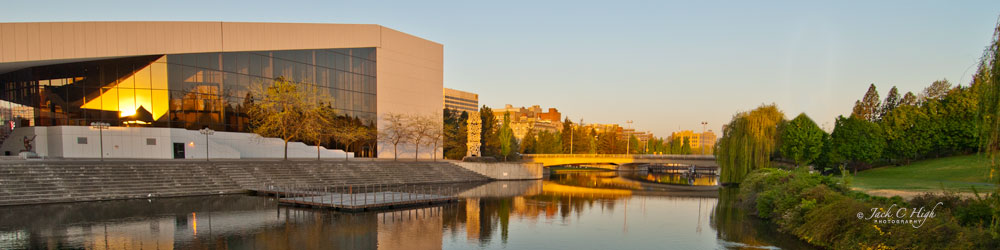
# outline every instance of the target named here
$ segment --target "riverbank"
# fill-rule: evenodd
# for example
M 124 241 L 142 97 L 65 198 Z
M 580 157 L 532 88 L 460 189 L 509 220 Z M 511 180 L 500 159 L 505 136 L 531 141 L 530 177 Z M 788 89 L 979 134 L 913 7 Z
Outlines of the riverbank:
M 397 185 L 484 182 L 494 179 L 449 162 L 411 161 L 276 161 L 262 160 L 206 161 L 170 160 L 155 161 L 123 160 L 108 161 L 80 160 L 56 160 L 52 161 L 10 161 L 0 162 L 0 206 L 90 201 L 244 193 L 249 189 L 267 186 L 310 186 Z
M 941 249 L 997 249 L 1000 243 L 989 234 L 988 229 L 993 213 L 990 202 L 998 198 L 992 197 L 985 200 L 964 199 L 954 196 L 941 196 L 923 195 L 907 201 L 897 198 L 876 197 L 850 190 L 841 179 L 802 171 L 789 171 L 769 168 L 757 170 L 749 174 L 740 185 L 739 197 L 742 208 L 777 225 L 780 231 L 790 233 L 816 246 L 835 249 L 908 249 L 912 248 Z M 925 220 L 909 213 L 920 208 L 934 211 L 935 216 Z M 906 209 L 901 218 L 897 212 L 901 208 Z M 882 218 L 876 211 L 888 216 Z

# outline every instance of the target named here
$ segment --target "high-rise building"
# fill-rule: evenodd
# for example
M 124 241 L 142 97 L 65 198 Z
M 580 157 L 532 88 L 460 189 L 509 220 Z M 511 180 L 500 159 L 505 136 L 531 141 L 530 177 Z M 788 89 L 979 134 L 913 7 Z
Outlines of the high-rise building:
M 253 90 L 281 78 L 296 84 L 306 85 L 330 98 L 316 101 L 328 104 L 340 115 L 355 118 L 380 130 L 386 124 L 378 118 L 385 113 L 440 114 L 443 83 L 443 45 L 379 25 L 359 24 L 245 23 L 223 22 L 49 22 L 45 23 L 0 23 L 0 119 L 4 135 L 16 136 L 19 140 L 4 140 L 3 151 L 15 154 L 24 150 L 22 139 L 34 138 L 32 150 L 40 156 L 76 158 L 98 158 L 98 130 L 90 126 L 94 122 L 109 123 L 115 140 L 105 142 L 103 153 L 110 157 L 150 158 L 190 158 L 197 154 L 204 156 L 206 144 L 212 145 L 213 157 L 267 157 L 271 150 L 247 151 L 244 146 L 254 143 L 244 135 L 240 140 L 203 143 L 195 129 L 208 128 L 221 132 L 210 138 L 221 138 L 232 133 L 249 132 L 248 106 L 254 101 L 250 94 Z M 393 157 L 392 147 L 376 152 L 381 157 Z M 400 148 L 400 157 L 415 152 L 411 145 Z M 376 151 L 374 142 L 362 150 Z
M 445 108 L 459 112 L 465 111 L 466 112 L 474 112 L 478 111 L 478 94 L 448 88 L 444 88 L 444 108 Z

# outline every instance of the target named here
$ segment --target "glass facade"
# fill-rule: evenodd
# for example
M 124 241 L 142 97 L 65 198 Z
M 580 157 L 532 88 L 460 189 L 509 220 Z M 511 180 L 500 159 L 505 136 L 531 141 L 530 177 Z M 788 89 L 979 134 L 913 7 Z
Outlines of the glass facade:
M 366 124 L 374 124 L 376 117 L 376 65 L 375 48 L 353 48 L 277 51 L 229 52 L 143 56 L 41 66 L 0 74 L 0 118 L 4 123 L 3 133 L 16 126 L 88 125 L 92 122 L 106 122 L 120 126 L 146 126 L 197 129 L 208 127 L 219 131 L 249 132 L 245 101 L 254 85 L 264 86 L 279 77 L 302 84 L 311 84 L 331 98 L 322 102 L 332 102 L 339 115 L 355 118 Z

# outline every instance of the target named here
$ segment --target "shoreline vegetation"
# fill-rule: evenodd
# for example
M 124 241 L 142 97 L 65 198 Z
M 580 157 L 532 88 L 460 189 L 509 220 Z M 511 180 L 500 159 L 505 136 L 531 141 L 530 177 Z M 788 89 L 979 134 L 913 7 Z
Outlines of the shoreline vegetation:
M 964 199 L 953 194 L 923 194 L 906 201 L 899 197 L 888 198 L 869 195 L 849 188 L 850 176 L 835 177 L 812 173 L 804 168 L 789 170 L 766 168 L 752 171 L 739 186 L 738 206 L 759 218 L 775 223 L 779 231 L 791 234 L 811 244 L 821 247 L 836 249 L 1000 249 L 1000 240 L 992 236 L 989 227 L 993 214 L 990 204 L 1000 199 L 995 193 Z M 869 219 L 874 210 L 888 211 L 892 219 L 922 219 L 918 217 L 911 217 L 910 212 L 921 208 L 927 211 L 934 209 L 934 217 L 926 219 L 922 224 L 896 223 Z M 901 218 L 896 217 L 899 208 L 906 208 Z M 937 202 L 943 203 L 935 209 Z
M 723 185 L 738 187 L 738 206 L 758 217 L 776 224 L 779 231 L 786 232 L 816 246 L 835 249 L 1000 249 L 1000 157 L 1000 62 L 1000 22 L 970 82 L 954 86 L 946 79 L 937 80 L 921 91 L 903 93 L 893 86 L 882 100 L 873 82 L 862 98 L 856 101 L 850 115 L 837 117 L 833 131 L 820 130 L 804 112 L 789 122 L 775 104 L 763 105 L 753 110 L 737 113 L 725 128 L 715 150 Z M 795 162 L 793 167 L 776 167 L 774 161 Z

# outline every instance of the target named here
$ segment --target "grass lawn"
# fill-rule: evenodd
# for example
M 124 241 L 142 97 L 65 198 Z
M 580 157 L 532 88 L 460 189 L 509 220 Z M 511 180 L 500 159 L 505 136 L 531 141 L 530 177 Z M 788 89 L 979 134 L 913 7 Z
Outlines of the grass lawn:
M 853 187 L 869 190 L 886 189 L 912 191 L 928 191 L 937 192 L 942 191 L 942 185 L 945 190 L 955 192 L 972 192 L 972 186 L 981 193 L 993 192 L 996 186 L 989 181 L 988 176 L 989 171 L 987 156 L 974 154 L 970 155 L 946 157 L 921 161 L 902 166 L 889 166 L 858 172 L 852 183 Z

